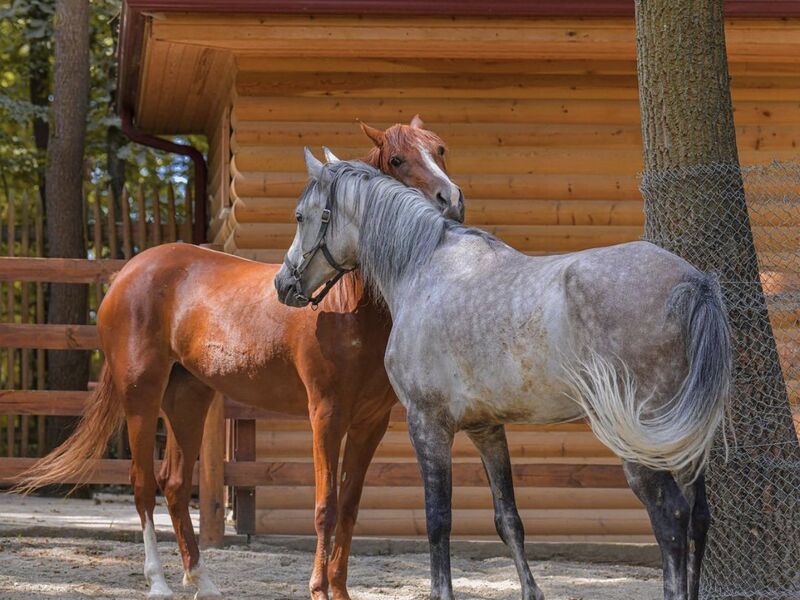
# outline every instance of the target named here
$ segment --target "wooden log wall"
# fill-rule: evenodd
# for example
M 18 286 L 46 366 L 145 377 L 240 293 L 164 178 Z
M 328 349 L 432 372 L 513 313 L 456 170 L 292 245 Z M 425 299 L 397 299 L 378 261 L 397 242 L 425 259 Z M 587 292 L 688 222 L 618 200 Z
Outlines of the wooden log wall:
M 231 98 L 229 154 L 230 197 L 218 203 L 212 228 L 215 242 L 236 255 L 279 263 L 294 234 L 293 207 L 305 181 L 301 147 L 309 145 L 321 156 L 320 146 L 328 145 L 343 159 L 363 156 L 371 144 L 358 128 L 358 119 L 380 128 L 410 120 L 416 112 L 449 144 L 449 172 L 466 194 L 467 222 L 491 231 L 521 251 L 532 254 L 560 253 L 640 239 L 644 218 L 637 176 L 642 167 L 637 83 L 630 45 L 617 52 L 606 51 L 595 58 L 567 53 L 539 59 L 368 59 L 343 56 L 335 59 L 261 57 L 246 53 L 236 56 L 237 71 Z M 789 54 L 770 59 L 739 43 L 731 67 L 740 155 L 743 165 L 797 159 L 800 140 L 800 83 Z M 649 523 L 641 506 L 628 489 L 581 487 L 576 481 L 563 488 L 543 482 L 536 486 L 518 486 L 518 501 L 530 537 L 553 539 L 650 539 Z M 515 428 L 509 437 L 514 464 L 557 464 L 614 465 L 619 464 L 581 424 L 559 429 Z M 363 535 L 424 535 L 424 512 L 420 485 L 396 485 L 378 475 L 366 488 L 356 533 Z M 313 488 L 307 485 L 276 485 L 256 489 L 256 531 L 264 533 L 313 533 Z M 311 459 L 310 435 L 305 425 L 274 419 L 257 423 L 256 446 L 258 461 L 305 464 Z M 456 535 L 495 536 L 489 489 L 455 477 L 454 530 Z M 775 226 L 797 227 L 795 222 L 776 224 L 753 213 L 755 235 L 766 266 L 800 250 L 798 235 L 774 235 Z M 386 464 L 414 462 L 403 423 L 396 421 L 380 447 L 373 471 Z M 798 304 L 773 315 L 785 363 L 798 355 Z M 456 461 L 477 466 L 479 458 L 464 438 L 456 442 Z M 561 34 L 568 40 L 571 30 L 568 23 Z

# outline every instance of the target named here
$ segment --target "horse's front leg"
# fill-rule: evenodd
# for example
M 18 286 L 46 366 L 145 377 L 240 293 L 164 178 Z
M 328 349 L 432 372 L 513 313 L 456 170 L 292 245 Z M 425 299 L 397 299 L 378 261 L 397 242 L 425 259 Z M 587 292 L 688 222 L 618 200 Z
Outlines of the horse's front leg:
M 450 538 L 452 523 L 452 509 L 451 505 L 452 487 L 452 448 L 454 429 L 448 419 L 421 411 L 406 403 L 408 407 L 408 424 L 410 437 L 419 463 L 425 491 L 426 523 L 430 549 L 431 575 L 431 600 L 453 600 L 450 558 Z
M 328 568 L 331 540 L 337 517 L 337 478 L 340 447 L 346 428 L 341 422 L 330 402 L 311 400 L 310 405 L 310 417 L 313 435 L 313 453 L 315 476 L 315 529 L 317 536 L 317 544 L 312 574 L 309 583 L 310 593 L 312 600 L 328 600 Z
M 356 521 L 366 473 L 376 450 L 388 426 L 390 413 L 389 406 L 384 414 L 376 419 L 354 425 L 348 430 L 342 466 L 341 481 L 339 489 L 338 515 L 333 547 L 328 571 L 332 596 L 332 600 L 350 600 L 347 588 L 348 564 L 353 533 Z
M 471 430 L 467 432 L 480 454 L 492 492 L 495 514 L 495 524 L 498 534 L 502 540 L 511 550 L 522 588 L 522 600 L 544 600 L 544 595 L 535 582 L 525 555 L 524 540 L 524 527 L 516 506 L 512 476 L 512 472 L 505 431 L 503 425 L 493 425 L 477 430 Z

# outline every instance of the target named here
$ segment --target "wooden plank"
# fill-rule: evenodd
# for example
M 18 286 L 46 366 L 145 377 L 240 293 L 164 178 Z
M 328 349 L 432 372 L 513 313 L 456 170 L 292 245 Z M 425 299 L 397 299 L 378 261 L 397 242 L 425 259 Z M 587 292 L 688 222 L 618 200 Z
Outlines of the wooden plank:
M 464 148 L 529 146 L 548 147 L 614 148 L 641 147 L 641 130 L 639 125 L 596 124 L 588 125 L 583 124 L 483 123 L 453 123 L 446 121 L 433 121 L 425 124 L 443 139 L 453 150 Z M 234 131 L 231 142 L 231 148 L 235 153 L 246 147 L 261 145 L 284 146 L 308 145 L 312 147 L 328 145 L 343 159 L 361 158 L 369 148 L 370 142 L 355 122 L 350 121 L 334 122 L 317 122 L 256 120 L 248 121 L 240 120 L 234 123 Z M 757 133 L 766 140 L 770 140 L 779 133 L 771 130 Z M 348 155 L 341 151 L 342 147 L 358 148 L 354 154 Z M 395 123 L 387 122 L 370 123 L 376 127 L 385 128 Z M 755 139 L 756 132 L 751 130 L 747 139 Z
M 266 21 L 255 16 L 231 15 L 224 18 L 193 14 L 171 15 L 153 22 L 153 36 L 156 40 L 199 45 L 268 57 L 282 56 L 331 58 L 346 57 L 369 57 L 389 59 L 449 58 L 492 59 L 561 59 L 630 60 L 635 57 L 635 31 L 630 18 L 602 19 L 533 19 L 449 17 L 394 17 L 272 15 Z M 730 62 L 745 61 L 796 62 L 800 53 L 799 42 L 789 27 L 793 19 L 731 20 L 726 21 L 726 45 Z
M 519 510 L 527 536 L 645 535 L 653 533 L 645 509 L 635 509 L 523 509 Z M 412 509 L 360 509 L 354 532 L 356 536 L 425 536 L 425 512 L 423 507 Z M 262 510 L 257 513 L 257 531 L 261 534 L 291 534 L 312 535 L 314 526 L 313 511 L 309 509 L 289 509 Z M 490 536 L 496 539 L 497 534 L 494 524 L 494 512 L 490 509 L 455 509 L 453 515 L 453 536 Z
M 614 457 L 613 453 L 590 432 L 522 432 L 516 431 L 506 433 L 511 459 L 565 458 L 584 458 Z M 270 431 L 258 427 L 256 441 L 256 454 L 260 460 L 278 460 L 283 461 L 308 458 L 312 456 L 312 437 L 310 432 L 298 431 Z M 406 432 L 386 432 L 375 453 L 375 459 L 396 461 L 402 459 L 416 460 L 416 455 Z M 479 459 L 479 455 L 473 444 L 463 432 L 456 435 L 452 449 L 454 459 Z
M 152 191 L 152 204 L 153 222 L 151 227 L 152 235 L 153 245 L 158 245 L 162 243 L 161 207 L 161 201 L 159 191 L 155 186 Z
M 30 208 L 29 197 L 26 192 L 22 198 L 22 220 L 21 243 L 21 255 L 27 257 L 30 250 Z M 29 349 L 21 349 L 20 378 L 20 388 L 27 389 L 31 388 L 30 355 Z M 21 282 L 20 317 L 20 322 L 24 324 L 30 322 L 30 288 L 27 282 Z M 20 456 L 29 456 L 29 417 L 25 415 L 20 415 Z M 9 417 L 12 421 L 14 417 Z
M 96 468 L 94 472 L 85 483 L 98 484 L 107 484 L 128 485 L 130 481 L 130 473 L 131 461 L 119 459 L 99 459 L 95 461 Z M 33 466 L 37 459 L 33 458 L 9 458 L 0 460 L 0 485 L 11 485 L 27 470 Z M 67 484 L 77 483 L 77 478 L 68 476 L 62 483 Z M 193 482 L 197 484 L 198 478 L 197 467 L 195 467 L 193 475 Z M 155 469 L 157 473 L 160 468 L 161 461 L 155 461 Z
M 108 200 L 107 205 L 107 224 L 108 238 L 109 258 L 114 259 L 118 259 L 118 243 L 116 215 L 116 204 L 112 188 L 109 185 L 107 196 Z
M 635 509 L 643 506 L 631 490 L 602 488 L 591 489 L 569 488 L 525 487 L 515 486 L 515 499 L 519 509 Z M 424 506 L 424 490 L 422 486 L 400 486 L 386 487 L 366 486 L 363 492 L 360 504 L 361 510 L 420 508 Z M 313 508 L 315 487 L 311 486 L 271 486 L 257 489 L 256 502 L 257 510 L 296 508 Z M 454 487 L 452 499 L 454 509 L 493 509 L 492 493 L 488 486 Z
M 642 202 L 637 200 L 585 200 L 509 199 L 469 199 L 466 208 L 466 223 L 477 226 L 496 225 L 513 223 L 519 225 L 613 225 L 642 226 L 644 219 Z M 256 198 L 239 198 L 234 202 L 231 213 L 231 225 L 243 223 L 295 223 L 294 208 L 297 202 L 296 198 Z
M 63 416 L 80 416 L 83 412 L 86 403 L 91 395 L 90 391 L 29 390 L 10 390 L 0 390 L 0 414 L 40 415 Z
M 124 186 L 121 200 L 122 220 L 121 224 L 122 228 L 123 250 L 123 255 L 125 259 L 130 259 L 133 255 L 133 250 L 131 224 L 130 214 L 131 208 L 129 195 L 127 186 Z
M 225 415 L 227 419 L 244 420 L 260 420 L 259 427 L 265 429 L 275 426 L 294 424 L 300 427 L 290 427 L 289 430 L 302 430 L 308 427 L 308 415 L 297 415 L 281 413 L 238 403 L 228 398 L 225 407 Z M 526 424 L 522 425 L 512 424 L 506 426 L 509 431 L 522 427 L 527 431 L 580 432 L 589 431 L 587 424 L 582 419 L 569 422 L 539 425 Z M 390 422 L 396 424 L 406 424 L 406 413 L 404 407 L 397 402 L 392 408 L 390 416 Z
M 45 367 L 45 350 L 37 347 L 36 352 L 36 384 L 37 390 L 44 390 L 46 386 Z M 36 318 L 35 320 L 37 324 L 44 324 L 46 320 L 45 313 L 45 302 L 44 285 L 40 282 L 36 282 Z M 45 452 L 46 440 L 46 419 L 44 415 L 37 416 L 37 456 L 43 456 Z M 43 218 L 41 212 L 37 211 L 35 226 L 35 238 L 36 256 L 40 258 L 43 256 Z
M 6 216 L 7 220 L 7 232 L 6 243 L 8 257 L 14 257 L 15 253 L 16 226 L 15 209 L 15 197 L 9 193 L 7 200 Z M 6 386 L 13 389 L 16 384 L 15 362 L 17 345 L 12 341 L 8 341 L 6 349 Z M 9 281 L 7 286 L 6 309 L 6 316 L 11 325 L 6 326 L 14 328 L 16 309 L 14 283 Z M 6 423 L 6 448 L 8 457 L 14 456 L 15 450 L 15 420 L 14 415 L 8 415 Z
M 276 97 L 241 97 L 236 99 L 235 108 L 237 119 L 250 120 L 297 121 L 304 117 L 311 121 L 330 122 L 350 122 L 359 119 L 370 122 L 408 122 L 417 113 L 424 115 L 429 122 L 480 123 L 603 124 L 632 125 L 639 123 L 639 106 L 637 100 L 543 99 L 498 99 L 472 98 L 459 100 L 458 110 L 453 110 L 452 103 L 436 98 L 420 98 L 411 95 L 401 98 L 352 98 L 344 102 L 338 98 Z M 798 109 L 796 101 L 738 101 L 734 106 L 737 125 L 750 125 L 784 123 L 798 124 Z
M 93 207 L 93 246 L 95 259 L 102 259 L 103 255 L 102 217 L 101 208 L 101 189 L 98 185 L 95 189 Z M 98 310 L 103 298 L 103 287 L 101 282 L 95 282 L 93 285 L 95 293 L 95 306 Z
M 228 475 L 228 468 L 234 464 L 238 466 L 248 464 L 257 464 L 252 462 L 240 462 L 232 463 L 228 462 L 225 466 L 225 479 L 227 484 L 236 486 L 234 493 L 235 525 L 237 533 L 249 535 L 254 534 L 256 530 L 255 484 L 248 481 L 234 482 Z M 256 428 L 255 421 L 242 419 L 234 422 L 234 428 L 233 455 L 234 461 L 254 461 L 256 457 L 255 443 L 256 437 Z
M 168 182 L 167 187 L 167 231 L 166 238 L 168 242 L 175 242 L 177 238 L 176 211 L 174 189 L 172 182 Z
M 59 350 L 72 349 L 83 350 L 99 349 L 99 339 L 95 326 L 89 325 L 32 324 L 16 324 L 2 323 L 0 327 L 0 344 L 16 348 L 39 348 Z
M 594 488 L 623 488 L 628 486 L 620 465 L 527 463 L 512 465 L 515 486 L 523 486 Z M 227 464 L 225 470 L 226 483 L 237 486 L 312 485 L 314 480 L 313 465 L 309 463 L 291 462 L 242 462 Z M 366 477 L 366 485 L 379 486 L 412 486 L 421 484 L 418 465 L 410 462 L 402 463 L 372 462 Z M 477 463 L 454 463 L 453 468 L 453 485 L 466 486 L 487 485 L 482 464 Z
M 221 546 L 225 531 L 224 465 L 225 459 L 225 431 L 224 398 L 216 393 L 206 417 L 200 455 L 199 471 L 200 485 L 199 489 L 200 517 L 200 545 L 204 548 Z
M 453 178 L 463 191 L 468 203 L 475 198 L 515 198 L 528 199 L 532 198 L 597 200 L 641 200 L 636 177 L 632 175 L 622 176 L 563 174 L 530 175 L 526 174 L 478 174 L 451 172 Z M 232 193 L 234 198 L 247 197 L 299 197 L 307 182 L 307 174 L 303 172 L 242 172 L 232 169 L 233 175 Z
M 527 146 L 491 147 L 480 148 L 456 148 L 447 153 L 447 161 L 451 174 L 466 173 L 507 174 L 555 174 L 568 173 L 574 175 L 635 175 L 642 170 L 642 153 L 640 148 L 634 146 L 629 148 L 607 148 L 600 152 L 593 148 L 560 148 Z M 249 146 L 241 149 L 234 155 L 232 165 L 240 171 L 302 171 L 304 163 L 301 147 Z M 359 156 L 361 152 L 359 148 L 344 147 L 340 158 L 347 156 Z M 748 158 L 745 153 L 743 162 Z
M 641 147 L 640 125 L 596 124 L 487 123 L 451 123 L 446 121 L 432 122 L 425 125 L 438 134 L 453 150 L 465 148 L 529 146 L 565 148 L 612 148 Z M 352 121 L 334 122 L 313 122 L 254 120 L 236 122 L 231 143 L 232 151 L 237 152 L 245 147 L 261 145 L 286 146 L 308 145 L 312 147 L 326 145 L 334 149 L 341 159 L 361 158 L 369 147 L 369 141 L 357 125 Z M 800 122 L 777 125 L 766 123 L 737 126 L 737 145 L 743 149 L 763 150 L 792 148 L 800 144 Z M 384 128 L 393 125 L 394 121 L 370 123 L 376 127 Z M 359 148 L 352 156 L 341 151 L 343 147 Z
M 107 282 L 123 267 L 126 261 L 119 259 L 109 259 L 95 260 L 71 258 L 11 257 L 0 257 L 0 281 L 50 282 L 67 283 L 84 283 Z
M 137 207 L 136 236 L 137 253 L 140 253 L 147 248 L 147 219 L 144 190 L 143 185 L 140 183 L 137 190 Z
M 512 74 L 568 75 L 576 79 L 591 75 L 629 75 L 636 72 L 635 57 L 601 60 L 597 58 L 546 60 L 509 58 L 502 61 L 476 58 L 467 59 L 426 57 L 422 58 L 377 58 L 365 56 L 354 58 L 344 57 L 323 61 L 317 59 L 294 56 L 272 57 L 247 53 L 237 53 L 234 58 L 239 73 L 358 73 L 371 75 L 376 73 L 489 74 L 497 73 Z M 791 65 L 777 62 L 755 63 L 736 63 L 729 65 L 734 87 L 737 79 L 742 76 L 793 77 L 797 75 L 797 69 Z
M 577 225 L 552 226 L 544 225 L 491 225 L 483 228 L 520 251 L 561 252 L 569 252 L 639 240 L 643 233 L 642 226 L 611 226 Z M 238 226 L 232 235 L 233 240 L 237 248 L 288 248 L 295 234 L 296 225 L 267 223 L 243 223 Z

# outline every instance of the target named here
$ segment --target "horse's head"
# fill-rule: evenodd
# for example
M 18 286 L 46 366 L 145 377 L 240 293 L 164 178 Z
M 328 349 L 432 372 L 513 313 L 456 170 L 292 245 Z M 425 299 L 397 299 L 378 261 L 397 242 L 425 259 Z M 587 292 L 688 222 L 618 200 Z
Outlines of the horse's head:
M 356 267 L 355 261 L 358 239 L 358 227 L 351 215 L 343 215 L 337 209 L 336 236 L 330 234 L 334 225 L 331 220 L 332 212 L 336 207 L 332 206 L 331 166 L 324 166 L 306 147 L 305 160 L 309 178 L 309 182 L 299 199 L 295 213 L 297 224 L 296 234 L 284 260 L 284 264 L 276 275 L 274 282 L 280 302 L 290 306 L 303 307 L 310 303 L 315 306 L 344 274 Z M 323 282 L 326 286 L 315 296 L 311 295 Z M 325 149 L 330 163 L 339 161 Z
M 409 125 L 397 124 L 383 131 L 372 127 L 362 122 L 361 127 L 365 134 L 371 139 L 375 146 L 367 156 L 366 162 L 407 185 L 418 189 L 441 210 L 446 217 L 460 221 L 464 220 L 464 202 L 462 190 L 447 176 L 446 157 L 447 148 L 441 138 L 433 132 L 425 129 L 421 118 L 417 114 L 411 121 Z

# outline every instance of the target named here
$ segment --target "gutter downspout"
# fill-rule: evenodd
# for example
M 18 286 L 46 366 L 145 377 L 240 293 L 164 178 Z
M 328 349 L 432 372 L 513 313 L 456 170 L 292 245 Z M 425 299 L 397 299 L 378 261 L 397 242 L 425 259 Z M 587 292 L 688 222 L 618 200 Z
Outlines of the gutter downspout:
M 123 107 L 120 112 L 122 129 L 126 136 L 133 142 L 156 149 L 189 157 L 193 161 L 194 169 L 194 195 L 193 226 L 192 243 L 197 244 L 202 244 L 206 242 L 207 228 L 207 165 L 203 155 L 196 147 L 186 144 L 179 144 L 138 130 L 133 123 L 132 113 L 129 108 Z

